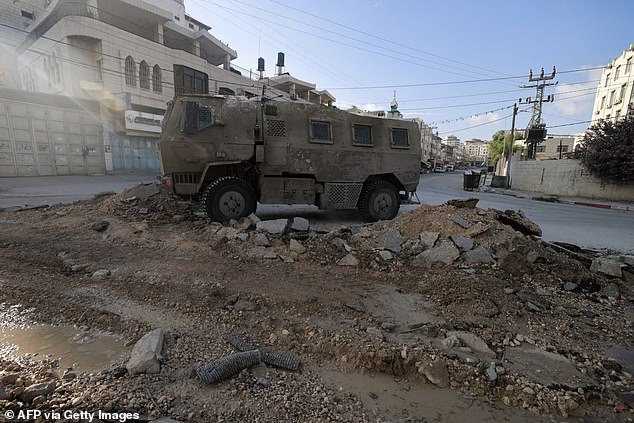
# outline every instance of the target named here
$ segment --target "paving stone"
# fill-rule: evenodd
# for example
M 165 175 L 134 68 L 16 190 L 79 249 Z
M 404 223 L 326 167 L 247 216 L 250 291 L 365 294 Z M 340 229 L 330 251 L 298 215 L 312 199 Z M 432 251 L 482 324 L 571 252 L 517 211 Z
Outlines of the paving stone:
M 463 228 L 467 229 L 471 227 L 472 223 L 467 220 L 463 217 L 459 215 L 456 214 L 451 217 L 451 220 L 455 223 Z

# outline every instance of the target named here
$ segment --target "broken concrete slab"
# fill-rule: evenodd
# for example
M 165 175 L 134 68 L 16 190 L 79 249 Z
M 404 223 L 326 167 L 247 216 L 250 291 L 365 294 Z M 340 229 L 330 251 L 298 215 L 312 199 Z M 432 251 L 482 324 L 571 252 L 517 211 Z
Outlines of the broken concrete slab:
M 346 243 L 343 239 L 339 238 L 336 238 L 332 240 L 332 244 L 336 246 L 338 250 L 345 253 L 349 253 L 352 251 L 352 247 Z
M 463 228 L 466 229 L 470 228 L 473 224 L 467 220 L 463 217 L 459 215 L 456 214 L 451 216 L 451 221 Z
M 130 189 L 127 193 L 128 193 L 130 197 L 135 197 L 141 201 L 147 201 L 151 197 L 159 193 L 159 187 L 155 184 L 149 184 L 145 185 L 139 185 L 135 187 Z
M 618 299 L 620 295 L 620 292 L 617 285 L 613 283 L 611 283 L 601 288 L 600 292 L 599 290 L 599 295 L 602 297 L 610 299 Z
M 279 235 L 283 234 L 285 232 L 289 222 L 289 219 L 276 219 L 272 220 L 260 221 L 256 223 L 256 229 L 260 231 L 266 232 L 270 234 Z
M 564 386 L 575 389 L 595 385 L 596 383 L 588 376 L 582 373 L 565 357 L 559 354 L 546 351 L 534 346 L 528 345 L 523 345 L 519 347 L 507 348 L 504 353 L 505 367 L 512 371 L 523 375 L 535 383 L 539 383 L 548 387 L 559 387 Z
M 470 238 L 458 235 L 451 235 L 450 238 L 451 240 L 458 249 L 462 252 L 468 251 L 472 249 L 474 245 L 474 241 Z
M 54 392 L 56 385 L 55 381 L 48 381 L 50 382 L 45 382 L 31 385 L 25 388 L 23 392 L 19 396 L 20 399 L 25 402 L 31 402 L 35 398 L 39 396 L 46 396 Z
M 340 266 L 358 266 L 359 262 L 357 258 L 353 255 L 352 254 L 348 254 L 336 263 Z
M 431 362 L 422 365 L 418 368 L 418 372 L 423 374 L 431 383 L 442 388 L 445 388 L 449 386 L 449 375 L 447 370 L 446 365 L 441 359 L 437 358 L 437 359 Z
M 459 339 L 462 344 L 470 348 L 475 355 L 483 358 L 492 359 L 496 359 L 496 353 L 490 349 L 486 342 L 481 338 L 474 334 L 469 332 L 459 331 L 451 331 L 446 333 L 446 337 L 449 338 L 454 337 Z
M 458 258 L 460 254 L 459 250 L 455 247 L 453 243 L 447 240 L 443 240 L 436 247 L 422 252 L 413 259 L 411 264 L 415 267 L 428 267 L 436 263 L 442 263 L 448 265 Z
M 310 229 L 310 225 L 309 220 L 301 217 L 294 217 L 292 221 L 290 229 L 295 231 L 299 231 L 304 232 L 309 230 Z
M 393 256 L 391 252 L 386 250 L 380 250 L 378 253 L 381 258 L 385 261 L 388 261 L 393 259 Z
M 542 236 L 541 228 L 535 223 L 530 220 L 520 211 L 517 212 L 513 210 L 505 210 L 507 211 L 497 213 L 497 219 L 502 223 L 510 226 L 516 230 L 526 235 Z
M 256 233 L 253 240 L 254 244 L 254 245 L 262 247 L 267 247 L 271 245 L 269 240 L 267 236 L 265 234 L 261 233 Z
M 395 253 L 399 253 L 401 250 L 401 245 L 407 240 L 402 235 L 398 229 L 393 228 L 386 231 L 379 235 L 375 238 L 375 242 L 376 242 L 383 247 Z
M 143 373 L 160 373 L 160 363 L 159 359 L 161 355 L 164 336 L 164 332 L 160 327 L 145 334 L 135 345 L 132 352 L 131 357 L 126 365 L 129 374 L 133 375 Z
M 447 201 L 448 205 L 460 208 L 467 208 L 474 209 L 479 201 L 479 199 L 477 198 L 471 198 L 467 199 L 455 199 Z
M 595 273 L 601 273 L 605 275 L 620 278 L 623 276 L 622 273 L 621 264 L 617 261 L 602 257 L 593 259 L 590 270 Z
M 256 224 L 262 220 L 253 213 L 250 214 L 250 215 L 245 218 L 250 220 L 252 225 L 254 226 L 258 225 Z
M 298 241 L 294 239 L 291 239 L 289 243 L 289 250 L 298 254 L 302 254 L 306 252 L 306 247 L 305 247 Z
M 435 244 L 439 237 L 439 233 L 437 232 L 426 231 L 419 233 L 420 244 L 423 248 L 424 249 L 428 249 L 433 248 Z
M 465 252 L 462 256 L 464 260 L 467 264 L 489 264 L 496 263 L 490 252 L 483 246 L 480 246 L 476 248 Z

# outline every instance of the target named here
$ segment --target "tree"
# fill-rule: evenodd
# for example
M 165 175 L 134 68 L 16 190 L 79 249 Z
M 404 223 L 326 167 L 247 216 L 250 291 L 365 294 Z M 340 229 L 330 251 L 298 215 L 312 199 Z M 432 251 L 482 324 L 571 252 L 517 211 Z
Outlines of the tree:
M 489 154 L 494 162 L 492 163 L 497 163 L 501 158 L 503 154 L 508 154 L 509 149 L 511 144 L 510 137 L 510 133 L 508 133 L 504 130 L 500 130 L 493 134 L 492 139 L 488 144 L 488 148 Z M 519 150 L 523 147 L 513 144 L 513 153 Z M 516 140 L 522 138 L 516 131 L 514 139 Z
M 580 144 L 575 151 L 574 157 L 580 160 L 584 167 L 593 175 L 602 179 L 614 182 L 634 181 L 634 118 L 630 117 L 614 122 L 607 120 L 601 120 L 589 128 Z

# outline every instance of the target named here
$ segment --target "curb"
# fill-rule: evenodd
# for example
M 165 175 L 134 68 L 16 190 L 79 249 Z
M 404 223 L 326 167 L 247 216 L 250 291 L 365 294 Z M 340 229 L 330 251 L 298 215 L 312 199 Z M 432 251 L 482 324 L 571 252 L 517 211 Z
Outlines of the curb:
M 565 204 L 572 205 L 589 207 L 605 209 L 610 209 L 628 211 L 634 211 L 634 205 L 626 205 L 606 203 L 596 203 L 583 201 L 561 200 L 556 201 L 561 204 Z M 528 199 L 538 201 L 535 196 L 533 197 L 521 194 L 517 194 L 510 192 L 496 192 L 494 193 L 510 196 L 517 198 L 524 199 Z

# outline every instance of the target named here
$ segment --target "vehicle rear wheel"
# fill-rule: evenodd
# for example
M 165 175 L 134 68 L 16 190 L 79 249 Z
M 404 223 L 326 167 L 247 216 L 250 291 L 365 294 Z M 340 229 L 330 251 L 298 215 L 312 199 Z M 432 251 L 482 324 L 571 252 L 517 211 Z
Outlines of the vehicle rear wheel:
M 359 199 L 357 208 L 363 220 L 367 222 L 371 222 L 379 220 L 390 220 L 394 218 L 398 212 L 400 207 L 400 203 L 397 189 L 391 182 L 380 180 L 368 184 L 363 190 Z
M 208 217 L 214 221 L 225 222 L 231 219 L 239 219 L 255 212 L 257 204 L 256 195 L 254 190 L 244 179 L 236 177 L 222 177 L 210 183 L 205 190 L 201 199 L 201 202 L 205 207 Z

